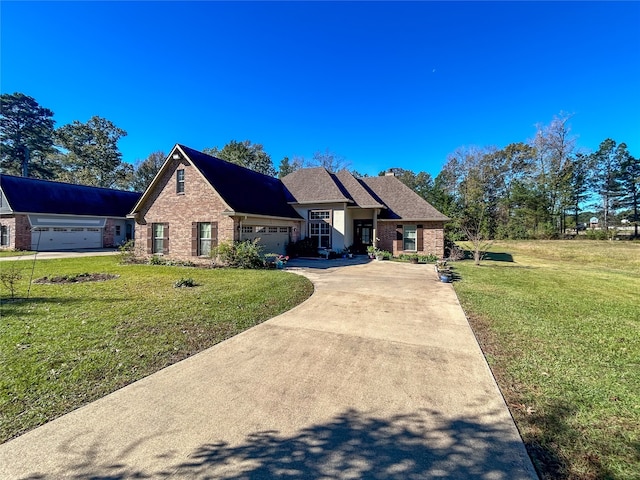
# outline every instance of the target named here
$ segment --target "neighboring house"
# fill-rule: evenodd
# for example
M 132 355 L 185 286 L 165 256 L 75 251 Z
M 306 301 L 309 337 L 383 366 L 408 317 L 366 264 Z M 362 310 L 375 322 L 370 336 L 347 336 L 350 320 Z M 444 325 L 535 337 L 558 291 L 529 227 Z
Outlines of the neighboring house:
M 162 167 L 129 216 L 136 221 L 136 242 L 148 255 L 157 254 L 180 258 L 208 257 L 212 248 L 223 241 L 238 241 L 259 238 L 267 253 L 284 253 L 288 243 L 308 237 L 317 242 L 318 249 L 341 251 L 347 248 L 363 251 L 371 245 L 390 251 L 395 255 L 402 253 L 431 253 L 441 256 L 444 252 L 444 224 L 448 219 L 394 176 L 357 178 L 345 171 L 333 174 L 322 168 L 299 169 L 280 180 L 210 156 L 178 144 L 172 150 Z
M 122 244 L 127 240 L 133 238 L 134 223 L 126 217 L 140 197 L 140 193 L 12 176 L 2 174 L 0 178 L 0 249 L 10 249 L 44 251 L 112 247 Z

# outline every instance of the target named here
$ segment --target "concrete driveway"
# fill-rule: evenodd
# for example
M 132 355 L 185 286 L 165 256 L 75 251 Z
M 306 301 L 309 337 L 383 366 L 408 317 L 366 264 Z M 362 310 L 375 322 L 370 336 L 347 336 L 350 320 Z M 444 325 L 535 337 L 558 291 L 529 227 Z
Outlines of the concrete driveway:
M 48 251 L 38 252 L 35 254 L 19 255 L 7 257 L 0 257 L 0 261 L 11 261 L 18 260 L 27 261 L 36 259 L 37 260 L 72 258 L 92 256 L 104 256 L 115 255 L 120 252 L 115 249 L 111 248 L 109 249 L 85 249 L 62 251 Z
M 0 479 L 87 479 L 171 478 L 180 479 L 333 479 L 436 479 L 537 479 L 522 442 L 450 284 L 439 283 L 431 266 L 379 261 L 333 268 L 348 261 L 290 262 L 289 267 L 313 280 L 316 291 L 308 301 L 288 312 L 186 360 L 161 371 L 0 446 Z

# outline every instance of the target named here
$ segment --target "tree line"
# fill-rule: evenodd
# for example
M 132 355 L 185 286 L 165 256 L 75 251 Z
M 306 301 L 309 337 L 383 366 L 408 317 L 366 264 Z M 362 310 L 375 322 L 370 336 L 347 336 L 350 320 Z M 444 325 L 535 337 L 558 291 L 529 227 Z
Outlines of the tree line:
M 547 125 L 537 125 L 535 136 L 529 141 L 512 143 L 504 147 L 460 147 L 450 154 L 441 172 L 434 179 L 429 173 L 393 168 L 394 175 L 452 220 L 447 231 L 450 237 L 505 239 L 557 238 L 570 229 L 577 230 L 584 211 L 598 215 L 605 230 L 621 215 L 635 225 L 635 236 L 638 236 L 640 188 L 640 160 L 630 154 L 626 144 L 610 139 L 603 140 L 597 151 L 588 153 L 580 150 L 569 126 L 570 115 L 560 113 Z M 153 152 L 147 158 L 131 164 L 124 161 L 116 143 L 128 134 L 106 119 L 95 116 L 84 123 L 76 121 L 56 129 L 52 111 L 40 106 L 35 99 L 21 93 L 1 95 L 0 124 L 0 170 L 7 174 L 22 175 L 26 167 L 28 176 L 88 185 L 143 191 L 153 179 L 167 156 L 162 151 Z M 333 172 L 350 167 L 350 163 L 343 157 L 329 150 L 317 151 L 310 160 L 300 156 L 284 157 L 276 169 L 270 156 L 259 143 L 232 140 L 223 147 L 204 148 L 204 152 L 270 176 L 282 177 L 300 168 L 320 166 Z M 365 176 L 351 169 L 356 178 Z
M 5 174 L 25 175 L 36 178 L 102 187 L 139 191 L 146 189 L 164 162 L 166 155 L 163 151 L 152 152 L 148 157 L 133 164 L 123 161 L 117 143 L 128 133 L 105 118 L 94 116 L 86 122 L 75 121 L 56 129 L 53 111 L 39 105 L 35 99 L 22 93 L 0 95 L 0 171 Z M 282 159 L 277 172 L 270 156 L 260 144 L 254 144 L 248 140 L 242 141 L 232 140 L 221 148 L 217 146 L 203 149 L 206 153 L 267 175 L 283 177 L 299 168 L 313 166 L 323 166 L 334 172 L 349 165 L 344 158 L 328 150 L 316 152 L 311 160 L 296 156 L 290 161 L 288 157 Z

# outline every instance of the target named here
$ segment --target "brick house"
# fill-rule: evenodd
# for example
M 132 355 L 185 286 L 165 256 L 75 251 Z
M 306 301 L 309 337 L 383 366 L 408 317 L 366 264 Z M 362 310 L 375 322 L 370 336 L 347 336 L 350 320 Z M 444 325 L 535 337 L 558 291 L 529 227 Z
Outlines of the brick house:
M 287 243 L 308 237 L 317 243 L 318 248 L 341 251 L 349 247 L 363 252 L 369 244 L 396 254 L 406 253 L 435 254 L 442 257 L 444 250 L 444 223 L 449 219 L 393 176 L 356 178 L 345 170 L 334 174 L 323 168 L 308 168 L 297 170 L 280 180 L 210 156 L 182 145 L 176 144 L 158 173 L 128 216 L 136 221 L 136 246 L 148 255 L 156 254 L 191 260 L 209 256 L 212 247 L 223 241 L 240 241 L 259 238 L 267 253 L 284 253 Z
M 140 193 L 13 176 L 2 174 L 0 178 L 0 249 L 8 249 L 42 251 L 114 247 L 133 237 L 134 223 L 126 217 L 128 213 L 140 197 Z

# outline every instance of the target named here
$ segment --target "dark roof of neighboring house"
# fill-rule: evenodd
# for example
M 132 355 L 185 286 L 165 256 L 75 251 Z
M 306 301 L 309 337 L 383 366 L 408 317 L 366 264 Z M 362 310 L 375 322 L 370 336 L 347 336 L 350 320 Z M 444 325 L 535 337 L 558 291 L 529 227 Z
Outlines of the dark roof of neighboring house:
M 441 213 L 416 193 L 394 176 L 380 176 L 378 177 L 369 177 L 361 178 L 360 181 L 374 197 L 386 205 L 387 209 L 380 212 L 379 219 L 383 220 L 387 219 L 390 220 L 396 219 L 409 220 L 449 221 L 449 218 Z
M 290 202 L 302 204 L 311 203 L 349 203 L 354 201 L 335 180 L 334 176 L 322 167 L 315 167 L 296 170 L 282 178 L 282 182 L 286 187 L 290 194 L 289 199 Z
M 2 174 L 0 178 L 0 186 L 9 205 L 13 212 L 30 213 L 117 217 L 126 217 L 140 197 L 141 193 L 66 183 L 30 178 L 12 176 Z
M 287 193 L 279 179 L 259 173 L 241 166 L 211 156 L 182 145 L 177 145 L 223 199 L 234 212 L 277 217 L 300 219 L 299 215 L 287 202 Z

